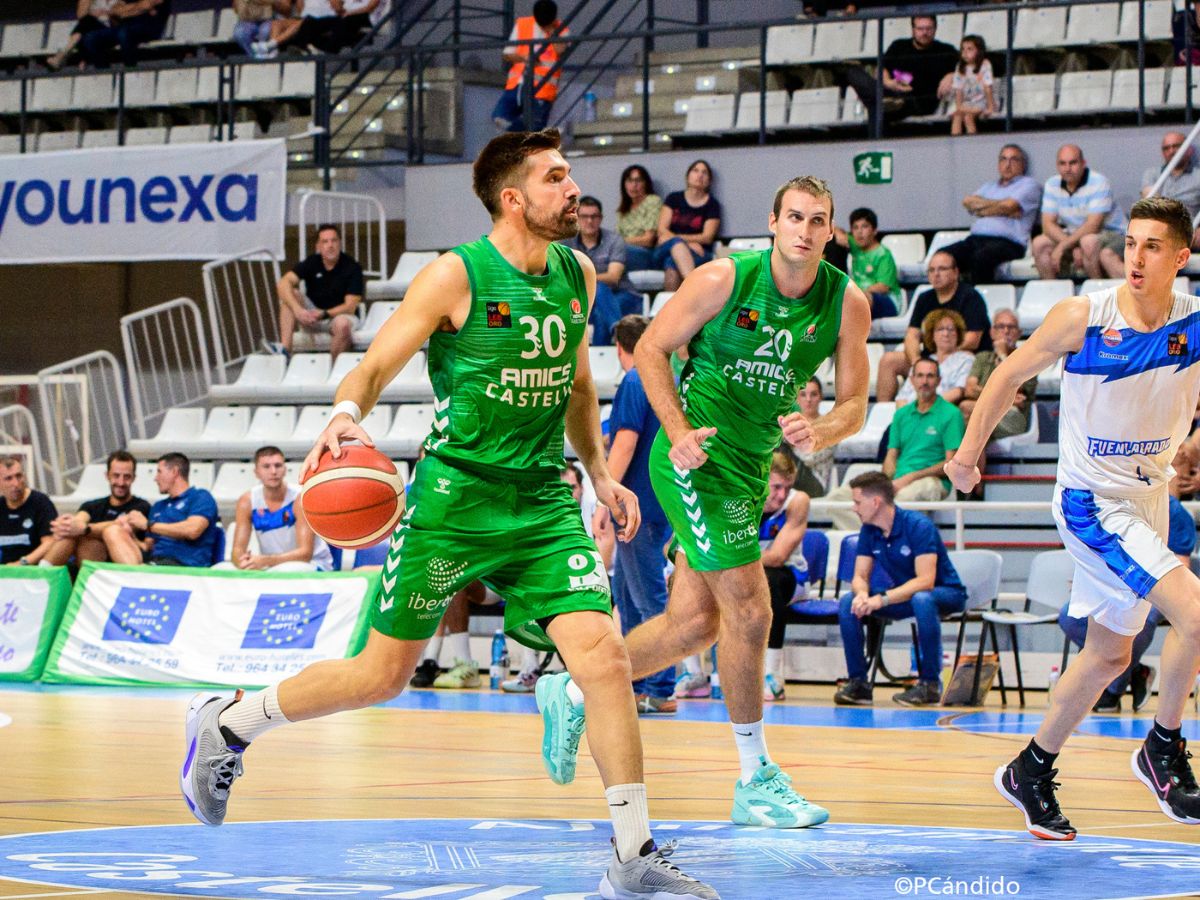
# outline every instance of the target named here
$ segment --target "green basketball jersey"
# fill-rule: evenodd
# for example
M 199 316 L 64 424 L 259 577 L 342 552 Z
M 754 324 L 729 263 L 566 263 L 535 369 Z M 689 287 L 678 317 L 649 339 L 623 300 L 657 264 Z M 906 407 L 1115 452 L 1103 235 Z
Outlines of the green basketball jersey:
M 803 298 L 785 298 L 776 288 L 770 270 L 771 249 L 732 254 L 736 275 L 732 294 L 719 314 L 702 328 L 689 344 L 689 358 L 680 382 L 681 405 L 693 427 L 717 427 L 718 433 L 708 442 L 709 454 L 725 457 L 722 467 L 758 466 L 782 441 L 777 418 L 795 410 L 798 390 L 834 351 L 840 326 L 842 302 L 848 276 L 822 260 L 814 284 Z
M 555 477 L 563 464 L 564 418 L 575 374 L 577 349 L 585 334 L 588 311 L 585 276 L 571 250 L 556 243 L 549 244 L 546 275 L 529 275 L 514 268 L 486 237 L 452 249 L 464 262 L 471 286 L 471 307 L 466 320 L 456 333 L 436 332 L 429 340 L 429 371 L 435 394 L 435 420 L 425 444 L 426 451 L 458 467 L 504 479 L 539 480 Z

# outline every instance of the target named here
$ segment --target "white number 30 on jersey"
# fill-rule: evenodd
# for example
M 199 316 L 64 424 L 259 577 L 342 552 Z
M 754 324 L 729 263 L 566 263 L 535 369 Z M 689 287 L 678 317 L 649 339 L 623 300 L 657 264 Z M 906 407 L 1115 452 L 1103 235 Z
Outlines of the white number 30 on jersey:
M 525 338 L 533 346 L 520 352 L 523 359 L 532 359 L 538 356 L 544 346 L 546 354 L 554 359 L 562 354 L 566 344 L 566 327 L 561 317 L 553 313 L 540 322 L 533 316 L 523 316 L 518 319 L 519 324 L 526 328 Z

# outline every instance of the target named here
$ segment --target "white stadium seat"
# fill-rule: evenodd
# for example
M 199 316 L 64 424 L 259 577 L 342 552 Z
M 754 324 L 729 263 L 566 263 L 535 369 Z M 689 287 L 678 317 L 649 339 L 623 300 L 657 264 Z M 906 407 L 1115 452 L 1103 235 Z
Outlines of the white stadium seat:
M 259 446 L 272 443 L 284 436 L 291 435 L 295 427 L 297 414 L 295 406 L 264 406 L 255 409 L 250 423 L 245 435 L 246 440 Z
M 55 132 L 43 132 L 37 136 L 37 153 L 78 149 L 80 142 L 80 132 L 72 130 Z
M 69 494 L 53 496 L 52 500 L 60 512 L 76 510 L 82 503 L 110 495 L 110 488 L 106 475 L 106 467 L 104 463 L 86 465 L 75 487 Z M 145 496 L 150 496 L 156 493 L 152 485 L 152 473 L 147 476 L 148 467 L 142 466 L 140 476 L 136 472 L 132 485 L 135 492 Z
M 835 451 L 837 459 L 875 458 L 879 444 L 887 427 L 890 425 L 896 409 L 894 402 L 876 402 L 869 410 L 862 430 L 838 444 Z
M 405 251 L 401 255 L 391 277 L 385 280 L 375 280 L 366 282 L 366 299 L 400 299 L 418 273 L 423 267 L 436 260 L 440 254 L 436 251 Z
M 1080 71 L 1064 73 L 1060 78 L 1057 111 L 1064 114 L 1105 110 L 1109 108 L 1112 94 L 1113 73 L 1110 69 L 1101 71 Z
M 168 139 L 171 144 L 206 143 L 212 139 L 212 126 L 208 124 L 196 124 L 198 125 L 171 126 Z
M 590 361 L 593 377 L 599 397 L 603 399 L 610 399 L 615 392 L 617 384 L 623 374 L 617 357 L 615 346 L 594 346 L 589 348 Z
M 636 270 L 627 272 L 630 281 L 636 291 L 646 293 L 654 293 L 662 290 L 665 283 L 665 274 L 662 270 L 648 269 Z
M 1118 69 L 1113 72 L 1113 84 L 1109 107 L 1115 110 L 1137 109 L 1139 100 L 1139 73 L 1144 71 L 1145 89 L 1145 103 L 1148 109 L 1163 106 L 1165 89 L 1165 70 L 1161 68 L 1148 68 L 1143 70 L 1133 69 Z M 1174 67 L 1171 72 L 1181 71 L 1181 67 Z
M 62 111 L 72 108 L 72 94 L 74 78 L 65 77 L 39 78 L 31 82 L 32 88 L 28 105 L 28 109 L 33 112 L 56 111 Z
M 265 393 L 278 388 L 286 371 L 287 361 L 282 355 L 254 354 L 247 358 L 235 382 L 231 384 L 214 385 L 211 392 L 214 399 L 218 400 L 239 397 L 248 397 L 252 400 L 258 393 Z
M 55 52 L 66 44 L 77 23 L 73 18 L 64 20 L 54 20 L 50 22 L 46 38 L 45 47 L 48 51 Z
M 283 387 L 300 387 L 322 385 L 328 380 L 331 371 L 332 363 L 330 355 L 323 353 L 294 354 L 290 360 L 282 381 Z
M 430 432 L 435 415 L 435 407 L 431 404 L 402 404 L 397 407 L 388 431 L 377 439 L 382 450 L 399 455 L 415 455 Z
M 1018 320 L 1023 333 L 1029 333 L 1040 324 L 1053 305 L 1074 293 L 1075 289 L 1072 280 L 1032 280 L 1025 285 L 1017 309 Z
M 81 145 L 84 148 L 90 148 L 113 147 L 118 145 L 118 132 L 114 129 L 91 129 L 83 134 Z
M 159 72 L 156 84 L 155 102 L 159 105 L 178 105 L 189 104 L 197 102 L 197 75 L 198 69 L 192 68 L 166 70 Z
M 983 37 L 987 46 L 993 50 L 1000 51 L 1007 45 L 1007 13 L 1003 11 L 977 11 L 966 14 L 963 34 L 974 34 Z M 946 40 L 940 32 L 937 36 L 939 40 Z
M 674 291 L 659 291 L 652 302 L 649 314 L 651 318 L 657 315 L 674 294 Z
M 835 19 L 822 22 L 815 26 L 813 49 L 809 61 L 814 62 L 838 62 L 863 57 L 864 23 L 860 21 L 839 21 Z
M 79 109 L 107 109 L 115 105 L 115 86 L 113 76 L 108 74 L 77 76 L 74 80 L 72 107 Z
M 1176 66 L 1170 69 L 1170 77 L 1167 88 L 1165 106 L 1173 108 L 1182 108 L 1186 106 L 1187 97 L 1186 80 L 1186 66 Z M 1193 106 L 1200 105 L 1200 66 L 1192 69 L 1192 94 Z
M 1013 76 L 1013 91 L 1012 108 L 1014 116 L 1041 116 L 1052 112 L 1055 107 L 1055 88 L 1057 76 L 1053 74 L 1038 74 Z
M 366 315 L 362 323 L 353 333 L 353 341 L 355 346 L 367 346 L 383 325 L 400 306 L 400 301 L 377 301 L 368 305 Z
M 912 272 L 917 279 L 924 276 L 924 263 L 926 251 L 926 242 L 923 234 L 917 233 L 892 233 L 881 237 L 881 243 L 892 253 L 899 272 Z
M 787 125 L 798 127 L 818 127 L 836 124 L 840 118 L 841 91 L 837 86 L 797 90 L 792 93 Z
M 747 91 L 739 96 L 735 130 L 758 130 L 760 121 L 760 91 Z M 787 111 L 788 93 L 784 90 L 766 91 L 766 128 L 777 128 L 787 124 Z
M 255 486 L 258 482 L 254 469 L 254 464 L 245 462 L 226 462 L 220 466 L 212 487 L 211 492 L 221 512 L 227 515 L 234 509 L 241 495 Z M 232 544 L 232 532 L 229 537 Z
M 175 44 L 198 45 L 208 43 L 213 40 L 215 17 L 212 9 L 192 12 L 180 12 L 175 15 L 175 23 L 172 38 Z
M 1014 34 L 1013 47 L 1019 49 L 1060 46 L 1063 44 L 1067 28 L 1068 5 L 1063 5 L 1018 10 Z M 997 48 L 1004 46 L 1003 41 Z
M 238 20 L 236 11 L 231 7 L 227 7 L 220 10 L 214 37 L 217 42 L 232 42 L 234 30 Z
M 240 100 L 273 99 L 279 95 L 281 76 L 280 65 L 270 64 L 242 65 L 238 70 L 237 86 L 235 96 Z
M 21 57 L 39 54 L 45 48 L 46 34 L 46 26 L 44 22 L 32 22 L 30 23 L 8 23 L 3 28 L 3 36 L 0 40 L 0 57 Z
M 773 26 L 767 30 L 766 49 L 766 61 L 768 66 L 798 64 L 807 62 L 811 58 L 814 36 L 814 27 L 810 24 Z
M 1145 40 L 1170 40 L 1172 35 L 1173 0 L 1145 0 Z M 1117 39 L 1123 41 L 1134 42 L 1138 40 L 1139 20 L 1139 0 L 1127 0 L 1121 4 L 1121 14 Z
M 153 106 L 156 100 L 157 80 L 157 73 L 152 71 L 129 71 L 124 74 L 125 105 L 129 107 Z M 113 103 L 116 103 L 116 93 L 114 89 Z
M 732 94 L 703 94 L 692 96 L 689 101 L 684 128 L 685 133 L 728 131 L 733 127 L 736 97 Z
M 283 70 L 279 93 L 281 97 L 311 97 L 314 93 L 316 66 L 313 62 L 289 62 L 283 64 Z
M 134 128 L 125 131 L 125 145 L 139 146 L 161 144 L 166 144 L 168 139 L 168 128 L 164 126 L 154 126 L 156 127 Z
M 993 319 L 997 311 L 1006 309 L 1014 312 L 1017 305 L 1016 287 L 1011 284 L 977 284 L 976 289 L 984 299 L 988 311 L 989 319 Z
M 1068 23 L 1064 44 L 1069 45 L 1079 45 L 1111 42 L 1114 35 L 1118 32 L 1120 5 L 1115 3 L 1102 4 L 1073 4 L 1070 8 Z

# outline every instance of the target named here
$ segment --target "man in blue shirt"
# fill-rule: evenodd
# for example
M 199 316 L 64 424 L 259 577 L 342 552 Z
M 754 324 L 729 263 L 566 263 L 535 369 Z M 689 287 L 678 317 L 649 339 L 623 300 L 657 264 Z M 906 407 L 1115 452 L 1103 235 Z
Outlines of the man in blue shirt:
M 596 272 L 596 291 L 590 322 L 593 326 L 591 345 L 611 345 L 614 341 L 612 334 L 616 323 L 623 315 L 634 313 L 642 308 L 643 300 L 641 295 L 635 291 L 626 271 L 626 243 L 616 232 L 602 227 L 602 207 L 599 200 L 590 196 L 582 196 L 578 204 L 579 233 L 574 237 L 560 241 L 566 246 L 584 253 L 594 264 Z
M 642 515 L 642 524 L 631 543 L 617 543 L 612 590 L 624 634 L 665 610 L 668 597 L 664 572 L 663 548 L 670 536 L 671 529 L 650 483 L 648 464 L 650 449 L 659 428 L 659 421 L 650 405 L 634 363 L 633 350 L 650 322 L 642 315 L 627 315 L 619 319 L 613 330 L 619 362 L 625 374 L 616 392 L 609 420 L 611 440 L 607 466 L 614 477 L 637 495 Z M 674 688 L 674 666 L 634 682 L 639 715 L 673 715 L 677 704 L 671 698 Z
M 169 453 L 158 459 L 155 482 L 160 491 L 168 496 L 152 505 L 149 517 L 136 510 L 116 519 L 117 526 L 105 530 L 104 537 L 112 562 L 129 565 L 146 564 L 164 566 L 209 567 L 215 562 L 219 537 L 219 517 L 215 498 L 206 490 L 189 485 L 190 463 L 185 454 Z
M 906 706 L 934 705 L 940 701 L 941 635 L 940 616 L 964 610 L 967 594 L 933 522 L 923 514 L 895 507 L 893 481 L 881 472 L 867 472 L 850 481 L 854 510 L 862 522 L 851 590 L 840 599 L 839 621 L 850 679 L 835 693 L 835 702 L 844 705 L 867 705 L 873 701 L 873 686 L 866 681 L 867 668 L 861 619 L 870 614 L 893 620 L 916 618 L 919 681 L 907 690 L 893 696 L 893 701 Z M 871 572 L 878 563 L 889 575 L 894 586 L 880 593 L 870 593 Z

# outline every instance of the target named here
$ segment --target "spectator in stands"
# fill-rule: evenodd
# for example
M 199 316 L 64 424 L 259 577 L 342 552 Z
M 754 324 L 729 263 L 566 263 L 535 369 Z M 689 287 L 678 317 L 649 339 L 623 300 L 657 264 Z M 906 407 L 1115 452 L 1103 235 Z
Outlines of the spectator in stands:
M 1105 256 L 1109 277 L 1123 277 L 1123 253 L 1127 221 L 1123 212 L 1116 203 L 1109 180 L 1103 174 L 1089 170 L 1081 148 L 1067 143 L 1059 149 L 1056 159 L 1057 174 L 1045 182 L 1042 203 L 1042 234 L 1032 240 L 1033 255 L 1041 278 L 1046 279 L 1073 277 L 1081 273 L 1090 278 L 1105 277 L 1101 262 L 1102 251 L 1109 251 Z
M 338 13 L 341 18 L 339 42 L 342 49 L 356 46 L 373 27 L 378 24 L 390 9 L 390 0 L 341 0 Z
M 659 217 L 657 247 L 654 253 L 654 265 L 665 270 L 665 290 L 675 290 L 695 267 L 712 259 L 712 247 L 718 235 L 722 213 L 720 204 L 711 194 L 713 175 L 710 165 L 705 160 L 696 160 L 687 169 L 685 190 L 671 193 L 666 198 Z
M 236 526 L 230 565 L 242 570 L 302 571 L 332 571 L 334 567 L 331 551 L 325 541 L 313 533 L 305 518 L 302 507 L 295 503 L 301 488 L 286 483 L 286 463 L 284 453 L 275 446 L 264 446 L 256 451 L 254 457 L 254 472 L 260 483 L 240 496 L 235 511 Z M 252 553 L 249 548 L 251 531 L 257 535 L 258 553 Z
M 895 40 L 887 49 L 883 57 L 883 91 L 885 120 L 894 121 L 914 115 L 929 115 L 936 111 L 941 100 L 951 93 L 954 72 L 959 60 L 959 51 L 949 44 L 936 40 L 937 22 L 933 15 L 918 15 L 911 18 L 912 37 Z M 854 89 L 871 119 L 875 114 L 876 78 L 860 67 L 854 66 L 847 71 L 847 83 Z
M 834 242 L 849 250 L 849 275 L 871 300 L 872 304 L 871 314 L 873 319 L 896 316 L 901 292 L 895 260 L 890 250 L 878 240 L 878 218 L 873 210 L 865 207 L 853 210 L 850 215 L 850 233 L 834 226 Z
M 532 15 L 517 17 L 509 41 L 546 41 L 534 44 L 512 44 L 504 48 L 503 59 L 510 67 L 505 87 L 493 111 L 493 121 L 500 131 L 537 131 L 546 128 L 552 106 L 556 98 L 561 70 L 559 62 L 567 47 L 558 39 L 569 35 L 569 30 L 558 18 L 558 6 L 553 0 L 538 0 L 533 4 Z M 531 105 L 531 121 L 527 124 L 524 119 L 523 91 L 526 78 L 526 62 L 532 50 L 536 60 L 533 71 L 534 96 Z
M 280 47 L 292 44 L 300 46 L 297 38 L 305 20 L 300 14 L 305 0 L 235 0 L 235 9 L 239 2 L 254 3 L 260 7 L 271 6 L 276 15 L 267 23 L 267 36 L 263 38 L 261 30 L 256 29 L 255 33 L 256 39 L 248 46 L 242 45 L 246 52 L 258 58 L 266 59 L 275 58 L 278 54 Z M 248 24 L 259 24 L 254 21 Z
M 344 8 L 340 0 L 297 0 L 294 11 L 301 14 L 300 24 L 289 41 L 278 41 L 280 47 L 287 43 L 302 47 L 312 47 L 323 53 L 337 53 L 341 48 L 341 21 L 338 8 Z
M 190 460 L 182 453 L 168 453 L 159 458 L 154 480 L 158 488 L 167 497 L 152 505 L 149 516 L 135 510 L 119 516 L 113 526 L 104 531 L 103 537 L 111 562 L 128 565 L 146 564 L 160 566 L 208 567 L 216 562 L 221 538 L 218 512 L 215 500 L 209 491 L 189 485 Z
M 1182 202 L 1194 220 L 1200 212 L 1200 169 L 1197 165 L 1195 147 L 1190 145 L 1178 163 L 1167 175 L 1157 194 Z M 1183 145 L 1186 138 L 1184 134 L 1172 131 L 1164 135 L 1161 146 L 1162 165 L 1148 167 L 1143 174 L 1141 196 L 1147 197 L 1157 180 Z M 1200 249 L 1200 228 L 1193 234 L 1192 249 Z
M 334 224 L 320 224 L 317 229 L 316 251 L 300 262 L 278 282 L 277 291 L 280 302 L 280 344 L 269 345 L 272 350 L 290 355 L 296 326 L 311 333 L 326 333 L 331 335 L 330 351 L 333 359 L 351 346 L 355 311 L 365 292 L 362 267 L 354 258 L 342 252 L 340 230 Z M 299 290 L 302 281 L 305 289 L 303 293 Z
M 921 706 L 939 703 L 941 691 L 941 616 L 963 611 L 968 596 L 935 525 L 926 515 L 896 506 L 899 495 L 894 492 L 894 483 L 881 473 L 867 472 L 850 481 L 855 512 L 861 522 L 851 591 L 840 599 L 839 619 L 849 678 L 835 694 L 835 702 L 844 705 L 867 705 L 873 702 L 873 687 L 867 680 L 868 673 L 861 620 L 870 614 L 893 621 L 914 618 L 917 631 L 919 681 L 909 689 L 893 696 L 894 701 L 905 706 Z M 894 586 L 880 593 L 871 594 L 871 574 L 877 563 L 890 577 Z
M 962 205 L 975 219 L 968 237 L 943 249 L 954 256 L 960 270 L 973 286 L 993 282 L 998 264 L 1024 257 L 1041 202 L 1042 189 L 1035 179 L 1027 175 L 1027 158 L 1025 152 L 1016 144 L 1005 144 L 1000 151 L 998 163 L 998 178 L 979 187 L 976 193 L 965 196 Z
M 832 444 L 819 450 L 802 453 L 796 450 L 797 473 L 793 486 L 811 497 L 823 497 L 829 489 L 829 485 L 837 444 Z M 812 376 L 798 394 L 799 411 L 811 422 L 820 417 L 820 406 L 823 396 L 823 386 L 819 378 Z
M 653 182 L 647 170 L 638 163 L 627 167 L 622 173 L 620 187 L 621 200 L 617 212 L 617 232 L 626 244 L 626 260 L 629 271 L 645 270 L 653 267 L 653 253 L 658 237 L 658 223 L 663 201 L 654 191 Z
M 980 35 L 966 35 L 960 45 L 960 59 L 955 69 L 952 83 L 955 105 L 952 115 L 952 135 L 971 134 L 977 134 L 977 119 L 994 116 L 996 107 L 993 89 L 993 77 L 991 63 L 986 57 L 986 43 Z
M 643 305 L 642 295 L 635 292 L 626 272 L 626 244 L 615 232 L 602 227 L 603 213 L 600 201 L 592 196 L 584 196 L 578 200 L 578 216 L 579 230 L 576 236 L 562 241 L 564 245 L 583 252 L 594 264 L 596 272 L 596 291 L 590 321 L 593 326 L 592 345 L 612 345 L 613 328 L 622 316 L 642 311 Z
M 121 62 L 129 69 L 138 63 L 138 49 L 141 44 L 161 39 L 171 13 L 172 0 L 119 0 L 109 11 L 110 25 L 89 31 L 81 37 L 79 46 L 81 55 L 86 62 L 94 66 L 108 65 L 110 51 L 119 45 Z
M 52 524 L 57 516 L 57 510 L 47 495 L 28 486 L 22 459 L 18 456 L 2 456 L 0 460 L 0 489 L 6 502 L 0 511 L 0 565 L 36 565 L 41 561 L 53 543 Z
M 649 465 L 650 448 L 659 430 L 659 421 L 650 405 L 634 362 L 634 350 L 650 321 L 642 315 L 627 315 L 616 324 L 615 333 L 618 360 L 624 373 L 614 398 L 608 427 L 612 436 L 608 459 L 610 474 L 637 495 L 642 515 L 642 524 L 631 542 L 616 547 L 612 593 L 620 618 L 622 634 L 665 611 L 668 598 L 662 551 L 672 531 L 650 482 Z M 670 667 L 633 682 L 639 715 L 673 715 L 676 711 L 675 701 L 671 699 L 675 682 L 675 669 Z
M 118 0 L 77 0 L 76 11 L 77 23 L 68 38 L 66 45 L 57 53 L 47 59 L 46 63 L 49 68 L 56 70 L 77 60 L 79 51 L 79 43 L 84 35 L 110 27 L 110 11 L 116 4 Z
M 771 598 L 772 618 L 765 658 L 763 700 L 785 700 L 785 678 L 782 659 L 785 633 L 790 606 L 800 587 L 802 597 L 807 595 L 808 569 L 801 547 L 807 528 L 810 500 L 804 492 L 792 489 L 798 472 L 792 453 L 782 449 L 773 454 L 768 482 L 768 491 L 760 524 L 759 538 L 762 551 L 761 560 L 768 583 Z
M 271 27 L 276 14 L 290 12 L 290 0 L 233 0 L 232 6 L 238 19 L 234 27 L 233 39 L 247 56 L 258 58 L 269 58 L 276 55 L 276 49 L 267 47 L 271 37 Z
M 924 354 L 922 328 L 925 317 L 935 309 L 950 309 L 960 313 L 967 328 L 961 343 L 961 349 L 972 352 L 991 349 L 990 326 L 985 301 L 975 289 L 959 280 L 959 270 L 954 257 L 944 250 L 934 254 L 930 259 L 927 271 L 930 287 L 917 296 L 912 306 L 903 350 L 886 352 L 880 360 L 877 381 L 877 401 L 893 401 L 897 395 L 897 380 L 907 376 L 914 361 Z
M 1156 628 L 1166 619 L 1156 607 L 1152 607 L 1141 630 L 1134 639 L 1129 664 L 1123 672 L 1107 686 L 1093 708 L 1093 713 L 1121 712 L 1121 699 L 1128 688 L 1132 694 L 1133 712 L 1139 712 L 1148 701 L 1156 672 L 1154 668 L 1140 661 L 1152 643 Z M 1190 568 L 1192 555 L 1197 539 L 1196 521 L 1172 492 L 1168 497 L 1169 513 L 1168 549 L 1178 557 L 1182 565 Z M 1069 616 L 1069 601 L 1060 610 L 1058 622 L 1064 633 L 1078 648 L 1082 648 L 1087 633 L 1089 619 Z
M 124 450 L 116 450 L 107 457 L 106 478 L 110 486 L 110 495 L 83 503 L 75 514 L 61 514 L 50 524 L 54 541 L 42 558 L 50 565 L 65 565 L 73 557 L 78 561 L 108 561 L 108 553 L 103 537 L 105 530 L 116 527 L 116 521 L 121 515 L 136 510 L 147 516 L 151 509 L 149 502 L 132 494 L 131 487 L 136 475 L 136 462 L 133 456 Z
M 966 332 L 964 320 L 960 314 L 953 310 L 943 308 L 933 310 L 925 318 L 922 324 L 922 343 L 928 357 L 939 363 L 940 379 L 937 392 L 940 397 L 955 406 L 963 399 L 965 387 L 975 359 L 975 354 L 960 349 Z M 897 409 L 914 401 L 917 395 L 912 380 L 908 379 L 895 397 Z

